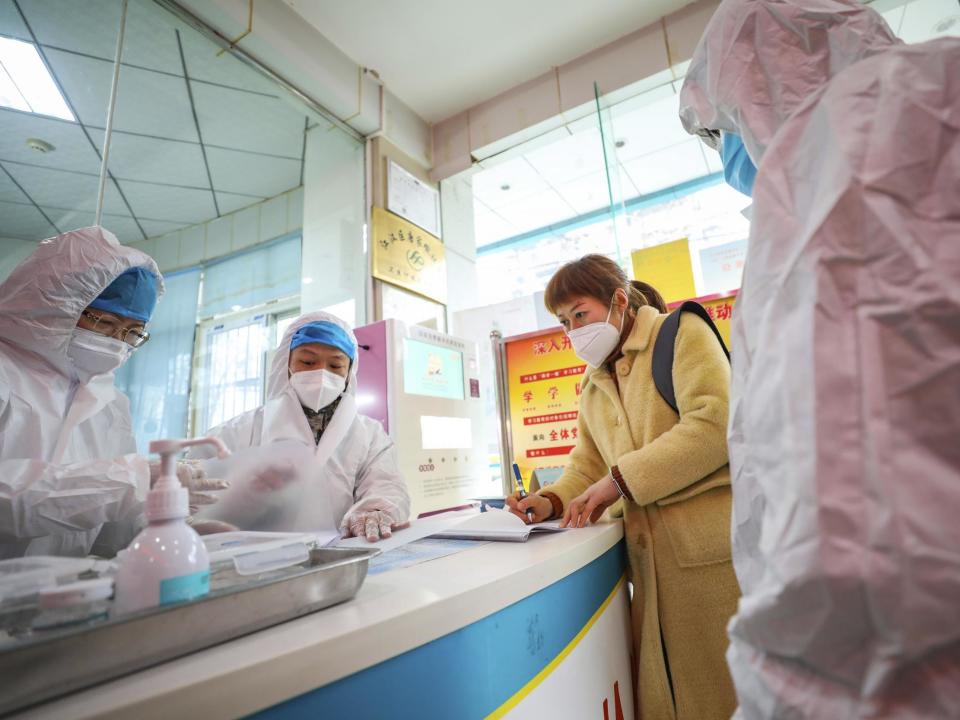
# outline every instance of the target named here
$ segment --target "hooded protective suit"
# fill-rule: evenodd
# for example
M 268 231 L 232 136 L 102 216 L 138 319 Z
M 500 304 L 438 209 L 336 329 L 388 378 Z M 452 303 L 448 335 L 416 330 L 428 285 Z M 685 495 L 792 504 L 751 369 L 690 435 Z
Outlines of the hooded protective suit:
M 98 552 L 115 552 L 130 539 L 141 521 L 141 501 L 149 485 L 150 472 L 146 459 L 137 456 L 127 398 L 114 387 L 113 373 L 101 374 L 82 384 L 66 351 L 82 311 L 121 273 L 132 267 L 144 267 L 158 278 L 158 291 L 162 294 L 162 280 L 153 259 L 139 251 L 120 245 L 113 235 L 99 226 L 69 232 L 41 243 L 33 254 L 23 261 L 0 287 L 0 559 L 29 554 L 86 555 L 107 523 L 112 547 L 98 547 Z
M 757 169 L 748 257 L 733 322 L 733 370 L 729 438 L 734 504 L 734 563 L 744 595 L 731 625 L 728 655 L 744 718 L 960 717 L 960 449 L 960 41 L 947 38 L 909 47 L 898 42 L 877 12 L 857 3 L 838 0 L 725 0 L 714 15 L 694 56 L 680 98 L 681 120 L 690 133 L 721 130 L 740 134 Z
M 337 317 L 325 312 L 314 312 L 301 315 L 287 329 L 272 358 L 267 383 L 267 399 L 265 404 L 212 429 L 207 434 L 221 439 L 232 452 L 282 441 L 299 443 L 304 453 L 292 453 L 286 448 L 278 452 L 277 463 L 295 462 L 297 474 L 312 486 L 281 510 L 266 507 L 269 499 L 263 495 L 263 516 L 251 521 L 245 507 L 242 529 L 265 531 L 318 531 L 318 517 L 326 518 L 330 510 L 334 524 L 340 525 L 346 517 L 362 512 L 381 510 L 395 525 L 407 521 L 410 509 L 409 493 L 398 469 L 394 444 L 377 421 L 357 413 L 356 399 L 359 350 L 355 336 L 349 326 Z M 291 339 L 295 332 L 306 324 L 320 321 L 334 323 L 345 331 L 353 345 L 356 359 L 351 365 L 346 389 L 330 422 L 317 444 L 298 397 L 290 383 L 288 369 Z M 221 503 L 201 512 L 200 517 L 237 523 L 238 498 L 228 495 Z M 189 456 L 196 458 L 210 457 L 210 451 L 201 446 L 191 450 Z M 329 509 L 314 506 L 329 502 Z M 302 467 L 304 455 L 310 467 Z M 249 506 L 248 497 L 238 501 Z M 238 486 L 235 492 L 248 492 Z

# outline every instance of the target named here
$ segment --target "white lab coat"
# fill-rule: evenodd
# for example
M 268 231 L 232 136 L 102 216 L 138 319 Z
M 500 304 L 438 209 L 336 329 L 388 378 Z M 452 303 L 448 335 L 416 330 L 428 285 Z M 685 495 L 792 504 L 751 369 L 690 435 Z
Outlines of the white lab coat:
M 0 286 L 0 559 L 35 554 L 83 556 L 89 552 L 100 534 L 97 551 L 108 553 L 121 549 L 142 524 L 141 502 L 150 483 L 148 462 L 136 454 L 127 397 L 114 388 L 113 373 L 97 377 L 81 385 L 66 352 L 81 311 L 116 277 L 129 268 L 141 266 L 160 276 L 154 261 L 140 251 L 120 245 L 112 234 L 97 226 L 63 234 L 42 243 Z
M 395 446 L 378 421 L 358 414 L 355 402 L 359 353 L 352 364 L 346 390 L 330 423 L 317 444 L 288 376 L 289 347 L 293 333 L 308 322 L 331 321 L 346 330 L 356 349 L 357 342 L 350 327 L 337 317 L 324 312 L 313 312 L 301 316 L 289 326 L 272 358 L 267 385 L 267 399 L 265 404 L 210 430 L 207 434 L 221 439 L 232 452 L 282 441 L 301 443 L 309 468 L 298 468 L 307 485 L 303 493 L 291 495 L 299 500 L 280 511 L 267 513 L 245 524 L 244 529 L 267 531 L 308 531 L 322 529 L 320 518 L 332 517 L 333 523 L 339 526 L 348 515 L 360 511 L 380 510 L 398 524 L 408 520 L 410 508 L 409 492 L 398 468 Z M 204 509 L 198 514 L 199 518 L 238 522 L 230 492 L 222 502 Z M 208 448 L 192 448 L 188 457 L 203 458 L 212 456 Z M 285 459 L 282 451 L 277 460 Z M 330 507 L 320 507 L 325 501 Z
M 909 47 L 898 42 L 877 12 L 856 2 L 833 0 L 725 0 L 714 15 L 694 56 L 680 98 L 681 119 L 690 133 L 705 128 L 739 133 L 758 169 L 745 274 L 733 317 L 733 372 L 729 438 L 734 504 L 734 563 L 744 596 L 730 626 L 729 660 L 740 702 L 739 718 L 960 718 L 960 305 L 960 41 L 947 38 Z

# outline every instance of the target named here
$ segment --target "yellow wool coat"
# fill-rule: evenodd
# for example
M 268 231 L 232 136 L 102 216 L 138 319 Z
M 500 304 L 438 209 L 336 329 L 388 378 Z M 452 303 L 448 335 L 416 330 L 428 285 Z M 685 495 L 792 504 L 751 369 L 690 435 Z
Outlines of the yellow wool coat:
M 727 645 L 726 624 L 735 611 L 740 592 L 731 564 L 731 497 L 726 438 L 730 370 L 727 359 L 707 323 L 687 312 L 682 316 L 676 342 L 673 376 L 679 417 L 660 396 L 653 382 L 651 367 L 654 342 L 665 316 L 650 307 L 641 307 L 615 367 L 620 391 L 606 368 L 588 369 L 582 382 L 578 440 L 562 478 L 544 490 L 559 496 L 565 506 L 590 485 L 606 476 L 613 465 L 617 465 L 636 502 L 623 501 L 625 536 L 634 591 L 631 607 L 638 716 L 644 720 L 705 720 L 729 718 L 737 704 L 724 656 Z

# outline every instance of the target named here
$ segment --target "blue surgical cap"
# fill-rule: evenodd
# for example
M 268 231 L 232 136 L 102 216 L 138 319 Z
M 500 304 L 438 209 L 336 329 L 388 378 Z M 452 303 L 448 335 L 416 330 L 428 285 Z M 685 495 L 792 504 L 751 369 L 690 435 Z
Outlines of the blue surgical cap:
M 757 170 L 750 157 L 740 137 L 734 133 L 722 132 L 721 157 L 725 181 L 732 187 L 745 195 L 752 197 L 752 191 Z
M 157 277 L 151 272 L 141 267 L 134 267 L 123 272 L 111 282 L 88 306 L 94 308 L 138 320 L 145 323 L 150 320 L 157 302 Z
M 312 343 L 321 343 L 335 348 L 343 352 L 353 362 L 356 350 L 352 340 L 344 329 L 334 323 L 326 321 L 316 321 L 307 324 L 296 330 L 292 336 L 290 346 L 291 351 L 302 345 Z

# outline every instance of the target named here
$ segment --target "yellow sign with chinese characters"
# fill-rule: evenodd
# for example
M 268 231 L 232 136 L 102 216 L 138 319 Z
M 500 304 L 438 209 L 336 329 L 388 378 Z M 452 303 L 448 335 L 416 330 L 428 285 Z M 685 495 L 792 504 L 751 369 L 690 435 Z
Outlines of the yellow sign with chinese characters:
M 684 238 L 678 240 L 634 251 L 631 255 L 635 278 L 648 283 L 656 288 L 668 304 L 674 302 L 694 297 L 696 293 L 688 240 Z
M 382 208 L 374 207 L 372 218 L 372 236 L 373 276 L 381 280 L 407 289 L 445 305 L 447 298 L 447 289 L 444 246 L 442 241 L 417 226 Z

